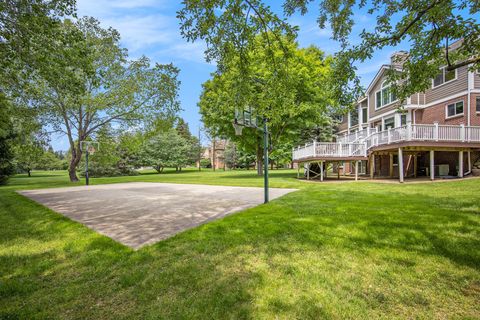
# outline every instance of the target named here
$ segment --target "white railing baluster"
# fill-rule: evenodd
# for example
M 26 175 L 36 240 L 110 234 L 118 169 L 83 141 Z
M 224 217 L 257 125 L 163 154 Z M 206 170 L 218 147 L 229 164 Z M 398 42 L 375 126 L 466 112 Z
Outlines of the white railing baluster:
M 345 141 L 337 142 L 321 142 L 313 141 L 313 143 L 307 144 L 292 149 L 292 154 L 293 160 L 297 160 L 315 157 L 343 157 L 368 156 L 368 150 L 374 147 L 387 144 L 413 140 L 425 141 L 480 142 L 480 126 L 450 125 L 439 125 L 437 122 L 432 125 L 424 124 L 410 124 L 400 127 L 378 132 L 372 128 L 372 130 L 364 129 L 357 134 L 357 138 L 363 140 L 352 142 L 348 142 L 348 137 Z

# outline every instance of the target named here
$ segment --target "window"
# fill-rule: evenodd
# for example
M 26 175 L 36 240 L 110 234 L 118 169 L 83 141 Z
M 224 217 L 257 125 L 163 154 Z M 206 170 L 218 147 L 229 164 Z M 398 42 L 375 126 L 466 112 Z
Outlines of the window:
M 354 111 L 350 112 L 350 126 L 352 127 L 358 125 L 359 121 L 358 116 L 358 112 L 356 108 Z
M 367 108 L 362 108 L 362 123 L 367 123 L 368 119 L 368 113 Z M 477 102 L 478 100 L 480 98 L 477 98 Z M 477 104 L 478 106 L 478 101 Z
M 394 128 L 395 126 L 395 118 L 393 117 L 389 118 L 388 118 L 384 120 L 384 126 L 383 130 L 388 130 L 388 128 Z
M 441 68 L 440 72 L 433 80 L 433 87 L 436 87 L 448 82 L 456 79 L 456 70 L 448 71 L 447 71 L 445 67 L 443 68 Z
M 382 84 L 382 89 L 376 92 L 376 107 L 377 109 L 396 101 L 396 96 L 392 89 L 391 90 L 391 86 L 386 83 L 386 81 L 385 80 Z
M 480 97 L 476 97 L 476 112 L 479 112 L 480 114 Z
M 401 122 L 401 126 L 403 126 L 407 124 L 407 116 L 406 114 L 402 114 L 400 117 Z
M 453 117 L 458 115 L 462 115 L 463 113 L 463 101 L 461 101 L 447 105 L 446 110 L 447 118 L 449 117 Z

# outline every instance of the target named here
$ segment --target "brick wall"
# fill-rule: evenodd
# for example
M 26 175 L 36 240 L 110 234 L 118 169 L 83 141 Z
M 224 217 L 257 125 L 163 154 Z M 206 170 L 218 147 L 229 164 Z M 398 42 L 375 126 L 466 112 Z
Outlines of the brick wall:
M 470 112 L 471 116 L 470 122 L 472 126 L 480 126 L 480 113 L 477 113 L 476 110 L 476 98 L 479 97 L 480 97 L 480 94 L 473 94 L 472 92 L 471 97 L 471 108 Z
M 432 124 L 437 121 L 440 125 L 454 125 L 467 124 L 466 118 L 467 108 L 467 101 L 468 95 L 459 97 L 422 109 L 415 111 L 415 122 L 418 124 Z M 463 100 L 464 104 L 464 113 L 462 116 L 458 116 L 446 119 L 446 105 L 458 102 Z

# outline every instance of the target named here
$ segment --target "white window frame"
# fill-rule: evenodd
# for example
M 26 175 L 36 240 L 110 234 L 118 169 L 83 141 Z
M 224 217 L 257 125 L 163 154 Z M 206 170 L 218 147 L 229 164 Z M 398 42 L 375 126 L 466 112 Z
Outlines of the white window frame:
M 360 111 L 362 115 L 362 124 L 367 124 L 369 119 L 368 118 L 369 113 L 368 108 L 368 106 L 364 107 L 360 107 Z M 364 108 L 366 111 L 366 118 L 363 117 L 364 116 L 363 112 Z
M 435 86 L 434 83 L 435 78 L 432 79 L 432 89 L 437 88 L 454 81 L 457 80 L 458 76 L 458 69 L 456 69 L 454 70 L 455 74 L 455 76 L 454 78 L 450 80 L 445 82 L 445 75 L 446 67 L 443 67 L 439 69 L 442 70 L 443 78 L 444 82 L 443 82 L 439 85 Z
M 464 115 L 465 109 L 465 102 L 462 100 L 457 101 L 452 103 L 449 103 L 445 105 L 445 119 L 449 119 L 459 117 Z M 450 116 L 448 114 L 448 106 L 453 104 L 455 107 L 455 113 L 456 111 L 456 105 L 461 102 L 462 104 L 462 113 L 454 114 L 456 115 Z
M 383 102 L 383 90 L 385 90 L 389 88 L 391 88 L 391 84 L 384 85 L 388 82 L 387 81 L 386 79 L 384 82 L 383 80 L 380 90 L 375 91 L 375 110 L 378 110 L 386 107 L 398 101 L 398 99 L 393 100 L 389 102 L 384 105 L 377 106 L 377 93 L 380 92 L 380 101 Z M 391 91 L 390 92 L 390 96 L 392 96 L 393 95 Z M 390 98 L 391 100 L 391 97 Z
M 395 115 L 391 115 L 393 116 L 387 117 L 382 118 L 382 131 L 387 131 L 388 129 L 385 125 L 385 120 L 390 119 L 394 118 L 393 119 L 393 127 L 391 127 L 392 129 L 396 127 L 396 122 L 395 117 L 396 119 Z

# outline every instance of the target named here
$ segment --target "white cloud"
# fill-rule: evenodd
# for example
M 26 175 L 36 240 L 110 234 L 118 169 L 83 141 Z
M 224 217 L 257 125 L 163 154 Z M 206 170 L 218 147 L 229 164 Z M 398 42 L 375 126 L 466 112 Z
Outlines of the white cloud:
M 77 7 L 79 15 L 81 16 L 85 15 L 100 18 L 111 16 L 118 14 L 128 14 L 132 12 L 122 11 L 126 9 L 132 10 L 147 9 L 162 9 L 168 6 L 169 1 L 151 0 L 77 0 Z
M 165 49 L 156 52 L 156 55 L 163 60 L 168 57 L 174 57 L 174 58 L 197 63 L 206 63 L 204 56 L 204 52 L 206 49 L 206 43 L 197 41 L 199 42 L 191 43 L 187 42 L 179 43 L 172 45 Z
M 111 26 L 120 32 L 122 43 L 131 51 L 136 52 L 156 44 L 169 44 L 179 40 L 183 41 L 183 39 L 179 39 L 176 28 L 174 28 L 176 21 L 170 17 L 160 14 L 153 14 L 155 15 L 139 16 L 124 16 L 120 18 L 110 18 L 102 19 L 101 22 L 104 27 Z
M 180 35 L 179 28 L 179 24 L 175 16 L 170 13 L 175 9 L 171 1 L 161 0 L 138 0 L 134 1 L 128 0 L 78 0 L 77 7 L 80 16 L 86 15 L 96 17 L 104 27 L 112 27 L 119 31 L 122 43 L 129 51 L 131 56 L 140 56 L 144 54 L 150 57 L 152 53 L 156 56 L 150 58 L 158 58 L 165 62 L 174 62 L 180 60 L 184 60 L 199 63 L 205 63 L 204 56 L 205 44 L 201 42 L 189 43 Z

